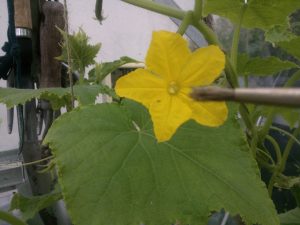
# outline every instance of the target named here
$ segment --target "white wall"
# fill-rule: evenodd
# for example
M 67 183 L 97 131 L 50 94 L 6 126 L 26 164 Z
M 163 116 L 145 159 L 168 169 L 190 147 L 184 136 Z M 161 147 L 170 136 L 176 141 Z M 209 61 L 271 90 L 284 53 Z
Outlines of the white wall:
M 152 30 L 169 29 L 167 30 L 176 31 L 176 26 L 171 22 L 169 18 L 141 9 L 118 0 L 104 0 L 103 6 L 104 16 L 106 17 L 101 26 L 99 22 L 94 19 L 94 6 L 95 0 L 89 0 L 85 1 L 69 1 L 69 5 L 71 28 L 74 32 L 80 26 L 86 31 L 91 38 L 92 42 L 102 42 L 102 48 L 99 57 L 100 61 L 114 60 L 124 55 L 132 57 L 139 60 L 144 60 L 146 50 L 151 38 Z
M 143 61 L 151 38 L 151 34 L 153 30 L 157 30 L 164 29 L 172 31 L 176 31 L 176 27 L 170 19 L 161 15 L 141 9 L 118 0 L 104 0 L 103 8 L 105 19 L 101 25 L 95 18 L 94 12 L 95 0 L 68 0 L 69 14 L 69 18 L 71 31 L 77 31 L 80 26 L 91 38 L 91 42 L 94 43 L 102 42 L 102 47 L 100 53 L 97 58 L 97 62 L 109 61 L 117 59 L 122 56 L 129 56 L 138 60 Z M 14 131 L 12 135 L 8 135 L 6 129 L 6 109 L 4 105 L 0 104 L 0 117 L 3 121 L 0 127 L 0 150 L 9 149 L 18 146 L 18 139 L 16 121 L 15 121 Z M 6 39 L 7 21 L 7 14 L 6 1 L 0 0 L 0 46 L 2 46 Z M 178 0 L 177 3 L 185 9 L 191 8 L 193 4 L 194 0 Z M 0 86 L 5 86 L 5 82 L 0 79 Z M 4 54 L 0 49 L 0 55 Z

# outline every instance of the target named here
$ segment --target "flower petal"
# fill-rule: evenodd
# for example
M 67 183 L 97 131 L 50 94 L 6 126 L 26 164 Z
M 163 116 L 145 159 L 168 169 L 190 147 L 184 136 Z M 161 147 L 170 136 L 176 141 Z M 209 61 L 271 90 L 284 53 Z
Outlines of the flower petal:
M 192 113 L 191 109 L 178 97 L 176 96 L 165 95 L 162 100 L 158 100 L 152 103 L 150 107 L 150 112 L 153 123 L 154 128 L 154 132 L 158 142 L 168 141 L 176 131 L 178 127 L 190 118 Z
M 193 119 L 200 124 L 207 126 L 214 127 L 216 127 L 222 125 L 226 120 L 228 115 L 228 111 L 227 106 L 225 102 L 218 102 L 204 101 L 202 102 L 193 102 L 190 106 L 192 110 L 192 119 Z
M 167 94 L 165 81 L 159 77 L 152 74 L 146 70 L 142 69 L 138 69 L 118 79 L 116 85 L 115 89 L 117 94 L 122 97 L 126 97 L 137 101 L 149 108 L 150 104 L 155 100 L 160 99 L 161 96 Z
M 219 47 L 212 45 L 198 49 L 192 53 L 183 69 L 182 69 L 179 82 L 183 87 L 187 87 L 202 86 L 211 84 L 220 74 L 224 68 L 225 62 L 225 56 Z
M 200 124 L 207 126 L 214 127 L 220 126 L 221 125 L 226 121 L 228 114 L 228 110 L 227 106 L 225 102 L 205 101 L 194 101 L 191 97 L 190 99 L 189 95 L 192 89 L 190 88 L 182 88 L 179 95 L 182 100 L 191 108 L 192 112 L 191 120 L 192 119 L 193 119 Z
M 146 63 L 147 69 L 164 78 L 168 82 L 176 80 L 180 73 L 184 65 L 191 54 L 190 50 L 189 50 L 187 41 L 179 34 L 165 31 L 159 31 L 157 32 L 153 32 L 152 40 L 146 57 Z

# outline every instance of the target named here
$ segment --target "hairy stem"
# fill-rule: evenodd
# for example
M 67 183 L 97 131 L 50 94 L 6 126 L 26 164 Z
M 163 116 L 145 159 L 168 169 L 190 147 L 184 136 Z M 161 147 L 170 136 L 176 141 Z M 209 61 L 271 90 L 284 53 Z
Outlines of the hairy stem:
M 276 166 L 276 168 L 273 173 L 268 185 L 269 196 L 270 195 L 271 197 L 272 193 L 273 187 L 277 177 L 281 175 L 285 169 L 287 160 L 292 148 L 293 145 L 296 141 L 300 146 L 300 142 L 297 140 L 296 135 L 297 137 L 300 133 L 300 127 L 299 127 L 291 134 L 279 128 L 273 127 L 270 128 L 278 131 L 281 132 L 283 132 L 286 136 L 287 134 L 290 138 L 284 150 L 282 157 Z M 274 147 L 277 153 L 276 147 L 277 148 L 279 148 L 275 146 Z M 276 141 L 274 140 L 276 143 L 278 145 Z M 268 136 L 265 137 L 268 138 Z
M 195 0 L 194 7 L 194 16 L 195 20 L 199 21 L 200 20 L 202 19 L 203 15 L 203 0 Z
M 56 158 L 54 156 L 51 156 L 38 160 L 26 163 L 23 163 L 22 166 L 28 166 L 40 163 L 45 161 L 50 160 Z
M 184 20 L 183 18 L 182 22 L 179 27 L 177 31 L 177 33 L 182 34 L 180 35 L 184 35 L 184 34 L 189 26 L 189 24 L 190 26 L 193 20 L 193 11 L 188 11 L 185 15 Z
M 233 37 L 232 45 L 230 54 L 231 58 L 231 62 L 234 70 L 236 71 L 237 67 L 237 63 L 238 49 L 240 37 L 240 33 L 243 20 L 245 11 L 247 7 L 247 3 L 246 5 L 245 3 L 241 9 L 239 17 L 239 23 L 236 25 Z
M 276 154 L 277 164 L 277 165 L 281 164 L 282 158 L 281 150 L 279 145 L 275 139 L 272 136 L 268 135 L 266 136 L 266 140 L 267 140 L 271 143 L 274 148 Z
M 274 185 L 276 181 L 276 177 L 277 177 L 279 173 L 279 169 L 277 166 L 275 170 L 274 170 L 272 175 L 269 181 L 268 188 L 268 192 L 270 197 L 272 197 L 273 189 Z
M 122 0 L 122 1 L 139 7 L 161 14 L 171 17 L 173 17 L 182 20 L 185 16 L 186 12 L 185 11 L 169 7 L 165 5 L 153 2 L 154 1 L 144 0 Z
M 293 146 L 297 139 L 297 143 L 300 144 L 296 137 L 300 134 L 300 125 L 293 133 L 291 136 L 294 138 L 290 138 L 283 152 L 280 168 L 280 172 L 282 173 L 284 171 L 286 164 L 288 158 L 291 152 Z
M 64 11 L 65 29 L 66 34 L 65 39 L 65 41 L 67 52 L 68 69 L 68 73 L 70 84 L 71 100 L 71 104 L 72 110 L 75 106 L 74 104 L 75 102 L 74 91 L 73 87 L 74 83 L 73 85 L 72 67 L 71 56 L 69 42 L 69 32 L 68 15 L 67 0 L 64 0 Z
M 19 219 L 9 213 L 4 211 L 0 211 L 0 220 L 2 220 L 9 223 L 9 224 L 16 225 L 27 225 L 26 223 Z
M 282 133 L 287 136 L 300 146 L 300 141 L 292 134 L 282 129 L 277 127 L 271 126 L 270 129 L 275 130 Z
M 79 84 L 82 84 L 80 85 L 84 84 L 84 81 L 85 69 L 83 69 L 79 71 Z

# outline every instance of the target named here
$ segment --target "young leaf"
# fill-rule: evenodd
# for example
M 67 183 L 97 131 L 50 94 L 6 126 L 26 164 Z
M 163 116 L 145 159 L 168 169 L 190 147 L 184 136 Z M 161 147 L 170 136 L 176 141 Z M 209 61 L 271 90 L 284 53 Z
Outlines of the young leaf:
M 75 70 L 83 72 L 86 67 L 95 63 L 95 58 L 100 49 L 101 45 L 100 43 L 93 45 L 89 44 L 89 38 L 83 30 L 81 29 L 76 33 L 74 33 L 70 35 L 66 34 L 62 29 L 61 31 L 58 27 L 59 30 L 62 34 L 65 40 L 68 35 L 68 36 L 70 52 L 72 64 L 72 69 Z M 63 61 L 67 62 L 67 47 L 65 43 L 65 41 L 62 45 L 62 51 L 63 49 L 62 55 L 57 57 L 57 59 Z
M 269 30 L 265 32 L 265 40 L 271 43 L 275 43 L 289 41 L 297 37 L 295 34 L 294 34 L 285 26 L 276 25 Z
M 254 58 L 250 58 L 247 54 L 240 54 L 238 58 L 238 66 L 237 70 L 239 75 L 255 75 L 262 76 L 273 75 L 280 72 L 280 71 L 287 70 L 293 68 L 298 68 L 300 67 L 296 64 L 292 62 L 288 61 L 283 61 L 278 58 L 271 56 L 272 57 L 262 58 L 258 57 Z
M 249 151 L 245 139 L 233 113 L 224 126 L 217 128 L 209 128 L 201 126 L 191 121 L 182 126 L 171 140 L 167 142 L 157 143 L 153 133 L 152 124 L 147 110 L 141 105 L 131 102 L 126 102 L 123 107 L 116 104 L 104 104 L 85 107 L 61 116 L 50 129 L 44 143 L 49 144 L 55 156 L 59 171 L 59 178 L 67 206 L 74 224 L 83 225 L 88 221 L 90 225 L 121 224 L 147 224 L 163 225 L 177 222 L 181 224 L 206 224 L 210 211 L 217 211 L 223 208 L 234 215 L 239 213 L 247 224 L 278 225 L 279 221 L 274 207 L 260 178 L 257 166 Z
M 55 191 L 55 192 L 48 194 L 40 196 L 30 197 L 26 197 L 18 193 L 14 194 L 13 198 L 12 198 L 10 207 L 10 211 L 17 209 L 18 209 L 22 212 L 22 216 L 25 221 L 34 217 L 36 213 L 37 213 L 41 210 L 50 206 L 59 200 L 63 198 L 61 192 Z
M 281 225 L 300 225 L 300 208 L 296 208 L 294 209 L 282 214 L 279 214 L 279 218 L 280 218 Z
M 292 33 L 289 29 L 284 27 L 285 26 L 274 26 L 273 28 L 269 30 L 265 33 L 265 37 L 266 41 L 270 42 L 286 51 L 288 53 L 300 60 L 300 37 Z
M 296 37 L 296 38 L 289 40 L 291 41 L 278 42 L 277 45 L 288 53 L 292 55 L 298 59 L 299 61 L 300 59 L 300 37 Z
M 300 8 L 300 1 L 298 0 L 248 0 L 248 5 L 245 12 L 243 22 L 243 27 L 250 28 L 259 28 L 265 30 L 269 29 L 275 25 L 283 25 L 287 26 L 287 17 L 293 12 Z M 210 13 L 225 17 L 231 20 L 235 24 L 240 21 L 240 12 L 245 0 L 207 0 L 204 9 L 206 15 Z
M 105 77 L 123 65 L 129 63 L 134 63 L 139 62 L 129 57 L 125 56 L 124 56 L 117 60 L 116 60 L 112 62 L 107 62 L 100 64 L 96 64 L 96 65 L 89 73 L 89 79 L 97 83 L 101 83 Z

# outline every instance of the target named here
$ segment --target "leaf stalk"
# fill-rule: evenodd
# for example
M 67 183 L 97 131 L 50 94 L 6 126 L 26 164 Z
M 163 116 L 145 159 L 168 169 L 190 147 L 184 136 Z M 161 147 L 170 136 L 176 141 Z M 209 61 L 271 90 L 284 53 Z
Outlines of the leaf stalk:
M 122 1 L 139 7 L 142 8 L 164 15 L 168 16 L 169 17 L 173 17 L 182 20 L 184 19 L 186 13 L 185 11 L 169 7 L 165 5 L 157 3 L 152 1 L 146 0 L 122 0 Z

